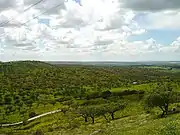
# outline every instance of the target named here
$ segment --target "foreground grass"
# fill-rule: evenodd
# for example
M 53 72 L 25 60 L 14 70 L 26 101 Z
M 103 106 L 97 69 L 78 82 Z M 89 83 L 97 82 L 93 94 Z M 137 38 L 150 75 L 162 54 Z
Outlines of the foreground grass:
M 102 117 L 97 117 L 95 120 L 95 124 L 91 124 L 91 122 L 85 123 L 82 118 L 70 112 L 64 114 L 61 112 L 52 115 L 46 116 L 29 123 L 26 125 L 22 125 L 17 127 L 5 128 L 0 128 L 0 133 L 15 135 L 35 135 L 34 132 L 40 129 L 46 134 L 44 135 L 89 135 L 94 132 L 97 132 L 98 135 L 161 135 L 167 133 L 167 131 L 166 130 L 174 132 L 178 132 L 177 134 L 173 134 L 174 135 L 178 135 L 178 133 L 179 133 L 178 128 L 180 128 L 180 114 L 169 115 L 165 118 L 158 118 L 157 115 L 161 113 L 158 109 L 159 108 L 156 108 L 149 113 L 150 114 L 146 113 L 143 107 L 143 102 L 142 101 L 138 102 L 131 102 L 127 107 L 125 110 L 116 112 L 115 116 L 116 118 L 115 120 L 108 122 Z M 172 135 L 172 134 L 166 134 L 168 135 Z
M 103 123 L 97 122 L 96 124 L 92 125 L 93 124 L 85 125 L 81 125 L 80 127 L 70 130 L 64 130 L 60 129 L 57 131 L 49 132 L 45 134 L 50 135 L 61 135 L 59 134 L 66 135 L 89 135 L 95 131 L 100 131 L 96 134 L 101 135 L 161 135 L 167 133 L 167 130 L 172 130 L 170 131 L 177 134 L 172 134 L 174 135 L 178 135 L 179 132 L 178 129 L 180 126 L 180 121 L 179 117 L 180 115 L 178 114 L 165 118 L 159 119 L 152 118 L 150 114 L 148 114 L 142 113 L 144 114 L 140 114 L 123 118 L 123 117 L 110 122 L 111 123 Z M 169 128 L 168 125 L 173 126 L 174 123 L 175 125 L 174 129 Z
M 40 105 L 35 104 L 34 103 L 32 107 L 28 108 L 27 112 L 34 112 L 38 115 L 48 112 L 55 110 L 57 110 L 63 106 L 61 104 L 57 102 L 55 105 L 49 104 L 44 105 L 40 104 Z M 5 119 L 6 123 L 13 123 L 21 121 L 25 120 L 23 118 L 26 116 L 24 115 L 28 115 L 27 113 L 23 115 L 21 115 L 17 110 L 15 113 L 11 113 L 5 116 Z M 2 120 L 2 116 L 0 116 L 0 120 Z
M 162 112 L 157 108 L 153 109 L 150 113 L 146 113 L 143 106 L 144 102 L 143 100 L 139 101 L 136 99 L 133 100 L 134 96 L 127 96 L 126 99 L 129 103 L 125 110 L 116 112 L 115 115 L 116 120 L 110 120 L 110 116 L 109 118 L 110 122 L 108 122 L 102 117 L 95 117 L 95 124 L 91 124 L 90 120 L 86 123 L 83 118 L 72 112 L 68 112 L 64 114 L 60 112 L 56 114 L 49 115 L 33 121 L 25 125 L 14 127 L 4 128 L 0 128 L 0 135 L 7 135 L 5 134 L 14 135 L 35 135 L 36 131 L 41 129 L 45 135 L 89 135 L 93 133 L 97 132 L 98 135 L 163 135 L 179 135 L 180 133 L 177 129 L 180 129 L 180 114 L 169 115 L 165 118 L 158 118 L 157 116 Z M 42 104 L 39 105 L 35 104 L 28 110 L 33 111 L 38 114 L 40 114 L 54 110 L 62 108 L 64 106 L 60 103 L 56 103 L 55 105 L 49 104 L 44 105 Z M 130 90 L 147 90 L 147 91 L 151 90 L 154 85 L 152 82 L 147 84 L 143 84 L 133 85 L 128 88 Z M 117 92 L 122 90 L 126 90 L 127 88 L 114 88 L 110 90 L 113 92 Z M 9 120 L 14 121 L 21 118 L 16 116 L 16 114 L 13 115 L 15 116 L 9 117 Z M 84 100 L 76 100 L 80 103 Z M 170 108 L 175 105 L 174 103 Z M 170 130 L 172 133 L 167 132 Z

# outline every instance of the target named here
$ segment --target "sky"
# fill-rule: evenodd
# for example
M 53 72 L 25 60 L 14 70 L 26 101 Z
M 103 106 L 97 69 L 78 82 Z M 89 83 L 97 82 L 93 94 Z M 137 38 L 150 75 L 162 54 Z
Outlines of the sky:
M 0 0 L 0 61 L 29 60 L 58 61 L 180 61 L 180 0 L 100 0 L 43 0 L 39 2 L 41 0 Z M 32 5 L 38 2 L 35 6 Z

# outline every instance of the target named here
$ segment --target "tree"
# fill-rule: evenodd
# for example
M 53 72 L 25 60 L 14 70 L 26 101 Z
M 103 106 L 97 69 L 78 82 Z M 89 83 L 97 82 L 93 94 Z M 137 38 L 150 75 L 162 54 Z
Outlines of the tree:
M 38 104 L 43 104 L 44 106 L 45 108 L 45 106 L 48 102 L 48 95 L 42 94 L 40 96 L 39 94 L 38 101 L 39 99 Z
M 69 111 L 69 106 L 65 106 L 61 108 L 61 112 L 63 112 L 63 114 L 66 114 L 67 111 Z
M 95 120 L 95 116 L 100 116 L 101 114 L 101 107 L 99 106 L 92 106 L 88 107 L 88 112 L 89 118 L 90 116 L 92 120 L 92 124 L 94 124 Z
M 4 108 L 0 108 L 0 114 L 2 117 L 1 121 L 2 120 L 5 120 L 5 115 L 6 117 L 5 113 L 5 109 Z M 0 116 L 0 118 L 1 118 L 1 117 Z M 1 122 L 0 121 L 0 123 L 1 123 Z
M 123 110 L 126 106 L 126 104 L 124 103 L 116 103 L 112 102 L 112 103 L 105 105 L 104 108 L 105 110 L 103 111 L 109 114 L 110 114 L 112 120 L 116 119 L 114 117 L 115 112 L 120 111 L 118 110 Z
M 33 100 L 31 99 L 29 99 L 25 101 L 26 105 L 31 108 L 33 103 Z
M 79 109 L 78 107 L 77 113 L 81 115 L 84 119 L 85 122 L 88 122 L 89 112 L 88 108 L 86 107 L 80 107 Z
M 8 94 L 4 96 L 4 100 L 5 104 L 11 104 L 13 100 L 12 96 L 9 94 Z
M 76 97 L 80 97 L 78 98 L 83 99 L 81 98 L 86 96 L 86 89 L 82 87 L 81 87 L 77 90 Z
M 9 114 L 15 111 L 16 110 L 15 106 L 11 105 L 7 105 L 5 108 L 6 112 L 6 114 Z
M 0 95 L 0 106 L 3 105 L 3 97 L 4 96 Z
M 88 100 L 98 98 L 100 98 L 102 96 L 100 95 L 101 93 L 97 91 L 95 92 L 89 93 L 86 98 Z
M 102 110 L 101 106 L 93 105 L 95 106 L 87 106 L 78 108 L 78 111 L 77 111 L 84 119 L 86 123 L 88 121 L 88 117 L 90 117 L 92 120 L 92 124 L 94 124 L 95 120 L 95 116 L 100 116 L 102 114 Z
M 145 101 L 145 106 L 151 108 L 155 107 L 159 107 L 162 111 L 161 117 L 162 117 L 166 114 L 168 113 L 169 105 L 169 104 L 177 102 L 176 100 L 177 98 L 175 97 L 176 93 L 174 92 L 173 92 L 172 88 L 166 85 L 167 87 L 162 86 L 158 86 L 158 89 L 157 90 L 153 90 L 147 97 Z
M 105 99 L 106 99 L 111 96 L 111 92 L 108 90 L 103 92 L 102 91 L 101 96 Z

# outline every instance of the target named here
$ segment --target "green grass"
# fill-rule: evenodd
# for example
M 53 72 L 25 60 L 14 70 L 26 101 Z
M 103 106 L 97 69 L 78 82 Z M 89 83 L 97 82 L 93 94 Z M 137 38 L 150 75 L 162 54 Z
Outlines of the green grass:
M 139 90 L 150 91 L 153 87 L 153 83 L 148 83 L 146 84 L 142 84 L 132 85 L 129 87 L 113 88 L 112 87 L 111 92 L 116 92 L 124 90 Z
M 175 73 L 180 72 L 180 69 L 172 68 L 170 71 L 169 67 L 157 66 L 147 66 L 143 68 L 145 68 L 156 69 L 160 71 L 168 72 Z
M 115 113 L 115 120 L 108 122 L 102 117 L 95 117 L 95 124 L 91 124 L 91 120 L 87 123 L 84 122 L 84 119 L 71 112 L 64 114 L 60 112 L 56 114 L 49 115 L 33 121 L 26 125 L 22 125 L 15 127 L 4 128 L 0 128 L 0 133 L 8 133 L 12 135 L 16 132 L 16 135 L 33 135 L 34 132 L 39 129 L 42 129 L 45 135 L 89 135 L 95 131 L 101 130 L 97 135 L 163 135 L 179 135 L 180 123 L 180 114 L 169 115 L 165 118 L 160 118 L 156 117 L 162 112 L 157 108 L 153 109 L 148 115 L 144 109 L 144 104 L 143 100 L 139 101 L 131 100 L 131 96 L 127 96 L 127 100 L 129 97 L 128 105 L 123 111 L 119 111 Z M 50 104 L 42 105 L 41 103 L 38 107 L 37 104 L 33 104 L 32 108 L 30 110 L 40 114 L 54 110 L 64 107 L 61 103 L 56 103 L 54 106 Z M 130 89 L 128 90 L 143 90 L 150 91 L 154 85 L 152 82 L 147 84 L 143 84 L 133 85 L 131 87 L 123 88 L 112 88 L 111 91 L 114 92 Z M 15 115 L 8 116 L 7 119 L 12 122 L 17 121 L 21 119 L 17 114 L 13 114 Z M 168 130 L 172 130 L 172 132 L 179 132 L 176 134 L 170 134 L 172 133 L 166 134 Z M 80 103 L 84 102 L 84 100 L 76 100 L 76 102 Z M 176 104 L 170 106 L 170 108 L 176 105 Z M 173 125 L 174 122 L 175 127 L 171 128 Z M 179 87 L 176 89 L 180 91 Z M 110 117 L 107 118 L 110 119 Z
M 76 107 L 76 103 L 78 103 L 82 106 L 86 102 L 89 106 L 107 104 L 112 105 L 111 102 L 119 103 L 125 100 L 128 105 L 124 110 L 118 111 L 115 114 L 115 120 L 111 120 L 111 116 L 107 116 L 110 122 L 106 121 L 102 115 L 95 118 L 95 124 L 92 124 L 90 117 L 88 122 L 84 122 L 83 118 L 77 114 L 75 109 L 64 114 L 61 112 L 54 114 L 45 116 L 25 124 L 12 127 L 4 128 L 0 127 L 0 134 L 17 135 L 34 135 L 33 133 L 37 130 L 41 129 L 46 135 L 89 135 L 95 131 L 101 130 L 97 135 L 179 135 L 178 130 L 180 127 L 180 114 L 169 115 L 165 118 L 159 118 L 158 116 L 163 112 L 158 108 L 154 108 L 148 114 L 144 107 L 144 99 L 140 100 L 141 95 L 137 94 L 130 95 L 116 96 L 115 94 L 108 99 L 99 98 L 86 100 L 86 95 L 80 101 L 75 95 L 77 94 L 71 94 L 75 91 L 78 93 L 81 86 L 85 84 L 86 94 L 90 94 L 94 92 L 106 91 L 111 86 L 119 86 L 119 88 L 112 88 L 110 92 L 117 92 L 125 90 L 141 90 L 145 91 L 145 95 L 155 87 L 156 83 L 146 83 L 148 82 L 165 82 L 169 79 L 173 81 L 169 83 L 174 85 L 175 90 L 180 91 L 180 84 L 175 83 L 179 81 L 180 69 L 170 69 L 165 67 L 155 66 L 135 68 L 128 67 L 109 67 L 105 68 L 85 67 L 78 67 L 74 66 L 70 67 L 59 67 L 40 62 L 34 62 L 26 61 L 28 62 L 2 63 L 1 66 L 4 72 L 0 75 L 4 78 L 0 85 L 2 85 L 2 92 L 0 92 L 0 99 L 4 100 L 4 96 L 10 95 L 13 99 L 10 105 L 14 107 L 15 109 L 11 109 L 10 114 L 6 114 L 5 120 L 2 120 L 2 115 L 0 115 L 0 122 L 5 122 L 10 123 L 22 121 L 26 115 L 31 112 L 35 112 L 38 115 L 55 110 L 60 109 L 65 106 L 69 106 L 72 110 L 72 107 Z M 63 98 L 65 95 L 70 95 L 75 97 L 72 99 L 67 99 L 67 96 L 65 98 L 70 101 L 58 102 L 54 105 L 50 104 L 57 99 Z M 17 94 L 24 103 L 23 107 L 15 105 L 16 98 Z M 1 114 L 5 115 L 4 111 L 10 107 L 3 103 L 0 107 Z M 22 116 L 18 111 L 18 106 L 27 109 L 27 113 L 25 111 Z M 120 86 L 125 86 L 130 81 L 138 81 L 137 85 L 131 85 L 127 87 L 121 87 Z M 58 92 L 62 89 L 67 90 L 65 94 L 58 96 Z M 178 110 L 179 103 L 168 106 L 171 108 L 174 107 Z M 73 86 L 78 86 L 76 90 L 70 91 L 69 91 Z M 32 107 L 27 107 L 33 102 Z M 35 102 L 41 102 L 40 106 Z M 37 96 L 33 94 L 37 92 Z M 37 101 L 28 100 L 33 99 Z M 16 112 L 12 111 L 16 109 Z M 147 84 L 140 84 L 145 83 Z
M 63 106 L 61 104 L 57 102 L 54 106 L 51 104 L 46 104 L 45 106 L 42 104 L 40 104 L 39 106 L 36 104 L 32 104 L 34 105 L 30 108 L 27 108 L 27 112 L 34 112 L 39 115 L 41 114 L 55 110 L 57 110 Z M 5 116 L 5 120 L 3 120 L 7 122 L 5 123 L 13 123 L 21 121 L 23 121 L 23 117 L 25 116 L 21 115 L 20 114 L 17 110 L 16 112 L 11 113 Z M 2 116 L 0 116 L 0 120 L 2 120 Z
M 65 115 L 61 112 L 56 114 L 46 116 L 29 123 L 29 124 L 16 127 L 8 128 L 2 128 L 0 129 L 0 133 L 6 133 L 11 131 L 15 131 L 20 135 L 26 135 L 24 134 L 30 135 L 38 129 L 42 129 L 45 134 L 46 135 L 89 135 L 89 134 L 94 132 L 95 131 L 101 130 L 102 131 L 97 134 L 100 135 L 161 135 L 163 131 L 167 128 L 167 124 L 173 120 L 175 121 L 173 121 L 177 127 L 177 131 L 179 127 L 180 129 L 180 114 L 169 115 L 165 118 L 160 118 L 154 117 L 158 114 L 154 112 L 161 112 L 157 109 L 153 109 L 155 110 L 148 114 L 144 111 L 142 102 L 131 102 L 124 111 L 118 111 L 115 115 L 115 120 L 108 122 L 102 117 L 99 117 L 95 118 L 95 124 L 91 124 L 91 122 L 85 123 L 81 117 L 77 117 L 73 115 L 70 113 Z
M 109 123 L 96 122 L 94 125 L 90 124 L 86 125 L 83 125 L 77 128 L 71 130 L 67 130 L 59 129 L 59 131 L 55 131 L 47 133 L 47 135 L 51 135 L 58 134 L 58 132 L 64 135 L 89 135 L 89 134 L 94 132 L 95 131 L 100 130 L 103 132 L 97 134 L 100 135 L 161 135 L 163 131 L 166 127 L 167 125 L 172 119 L 176 121 L 175 122 L 177 127 L 177 130 L 180 126 L 179 124 L 180 120 L 179 118 L 180 114 L 173 115 L 166 118 L 158 119 L 154 119 L 148 114 L 143 113 L 141 114 L 122 118 L 112 121 Z
M 50 104 L 42 105 L 41 103 L 38 107 L 36 103 L 30 110 L 38 114 L 40 114 L 48 112 L 55 110 L 57 110 L 63 106 L 58 102 L 54 105 Z
M 27 124 L 28 125 L 23 125 L 15 127 L 7 128 L 0 128 L 0 134 L 3 133 L 10 133 L 11 135 L 15 135 L 14 132 L 16 132 L 16 135 L 33 135 L 34 132 L 39 129 L 42 129 L 45 134 L 46 135 L 89 135 L 95 131 L 101 130 L 98 134 L 99 135 L 161 135 L 167 132 L 166 130 L 174 130 L 171 132 L 177 132 L 179 133 L 178 129 L 180 128 L 180 114 L 177 114 L 169 115 L 165 118 L 159 118 L 156 116 L 162 112 L 157 108 L 153 109 L 149 114 L 146 113 L 143 107 L 143 100 L 139 102 L 137 101 L 130 101 L 127 107 L 123 111 L 119 111 L 115 113 L 115 120 L 108 122 L 101 116 L 102 117 L 96 117 L 95 120 L 95 124 L 91 124 L 91 120 L 87 123 L 84 122 L 83 118 L 77 116 L 70 112 L 64 115 L 62 112 L 60 112 L 56 114 L 49 115 L 33 121 Z M 62 107 L 60 103 L 59 106 L 56 104 L 54 107 L 50 105 L 46 105 L 45 107 L 50 107 L 54 109 L 57 107 Z M 175 123 L 176 129 L 169 127 L 167 126 L 171 126 L 174 124 L 170 123 L 171 122 Z M 37 112 L 41 112 L 43 110 L 43 106 L 41 104 L 41 106 Z M 178 134 L 164 134 L 167 135 L 180 135 Z M 45 110 L 48 111 L 49 109 Z M 170 106 L 171 107 L 175 105 Z
M 113 88 L 112 87 L 111 92 L 116 92 L 126 90 L 143 90 L 147 92 L 151 91 L 154 87 L 155 89 L 156 83 L 145 83 L 147 84 L 142 84 L 132 85 L 128 87 Z M 180 91 L 180 86 L 176 85 L 175 88 L 176 91 Z

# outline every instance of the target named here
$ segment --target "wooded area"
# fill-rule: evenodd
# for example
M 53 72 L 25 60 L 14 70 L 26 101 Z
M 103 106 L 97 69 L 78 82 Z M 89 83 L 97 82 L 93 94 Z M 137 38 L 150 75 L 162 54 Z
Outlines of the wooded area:
M 115 112 L 122 112 L 126 107 L 130 106 L 134 103 L 139 103 L 147 109 L 155 107 L 159 107 L 162 112 L 160 115 L 163 117 L 169 113 L 172 108 L 170 105 L 175 103 L 179 103 L 180 99 L 180 72 L 173 72 L 172 69 L 157 68 L 142 66 L 103 66 L 81 65 L 51 65 L 47 63 L 35 61 L 23 61 L 19 62 L 12 62 L 0 63 L 0 105 L 0 124 L 17 122 L 22 120 L 25 121 L 29 118 L 36 116 L 43 112 L 51 105 L 51 108 L 57 109 L 61 109 L 64 116 L 69 118 L 70 116 L 81 117 L 85 123 L 89 122 L 94 124 L 96 122 L 95 118 L 103 117 L 106 122 L 117 119 L 116 118 Z M 72 128 L 72 124 L 67 127 Z M 177 108 L 175 111 L 178 112 Z M 70 113 L 70 115 L 66 114 Z

